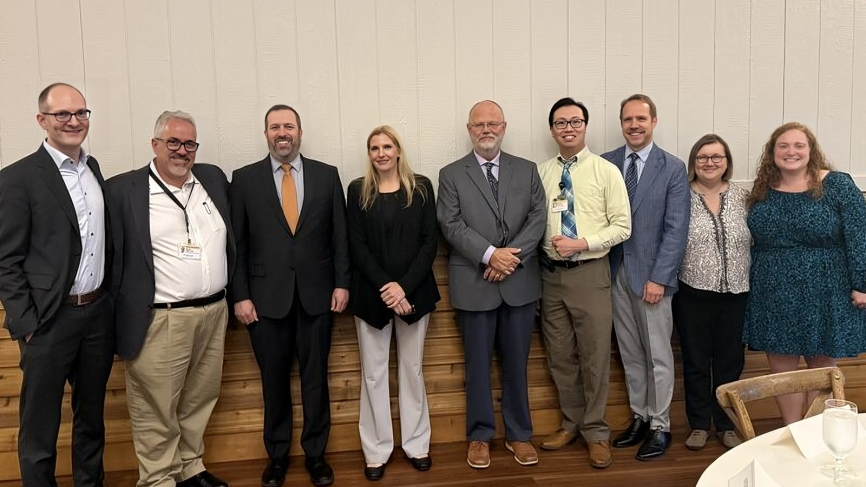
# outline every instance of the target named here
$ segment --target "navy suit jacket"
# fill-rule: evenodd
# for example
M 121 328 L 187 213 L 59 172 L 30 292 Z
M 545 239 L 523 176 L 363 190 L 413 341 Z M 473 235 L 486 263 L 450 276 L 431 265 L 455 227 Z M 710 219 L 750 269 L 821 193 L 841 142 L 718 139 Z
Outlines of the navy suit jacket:
M 651 281 L 665 286 L 665 295 L 672 295 L 678 290 L 677 275 L 686 246 L 690 213 L 690 198 L 686 167 L 683 161 L 654 144 L 642 173 L 631 205 L 632 219 L 632 233 L 629 239 L 611 249 L 610 256 L 612 277 L 616 276 L 620 266 L 624 266 L 625 274 L 629 286 L 636 295 L 642 296 L 645 283 Z M 625 146 L 601 155 L 623 171 L 625 155 Z

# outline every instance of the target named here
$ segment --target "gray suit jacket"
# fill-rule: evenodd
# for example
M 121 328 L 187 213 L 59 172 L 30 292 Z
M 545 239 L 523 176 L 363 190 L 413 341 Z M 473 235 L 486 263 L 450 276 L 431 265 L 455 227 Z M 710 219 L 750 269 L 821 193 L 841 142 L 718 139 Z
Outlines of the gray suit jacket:
M 455 308 L 468 311 L 484 311 L 496 309 L 503 301 L 511 306 L 522 306 L 540 298 L 540 277 L 537 252 L 537 246 L 543 236 L 546 222 L 545 196 L 536 165 L 532 162 L 502 152 L 500 157 L 498 202 L 494 200 L 492 190 L 473 152 L 440 170 L 437 206 L 437 216 L 443 235 L 451 246 L 449 261 L 449 282 L 451 303 Z M 519 248 L 521 263 L 513 274 L 500 283 L 494 283 L 483 280 L 484 266 L 481 259 L 489 246 Z
M 690 213 L 690 199 L 686 168 L 683 161 L 654 144 L 643 171 L 631 206 L 632 216 L 632 233 L 630 238 L 623 243 L 612 248 L 610 255 L 612 277 L 616 276 L 620 265 L 624 266 L 628 284 L 635 294 L 642 296 L 645 282 L 651 281 L 665 286 L 665 295 L 673 295 L 677 290 L 677 274 L 687 242 Z M 601 156 L 616 165 L 622 173 L 624 165 L 625 145 Z

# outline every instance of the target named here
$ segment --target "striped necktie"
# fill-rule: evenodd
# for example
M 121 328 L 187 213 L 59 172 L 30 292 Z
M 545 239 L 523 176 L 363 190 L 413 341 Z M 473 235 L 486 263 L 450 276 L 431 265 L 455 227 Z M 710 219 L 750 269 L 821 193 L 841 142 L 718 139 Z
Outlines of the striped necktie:
M 562 193 L 565 197 L 567 201 L 567 209 L 561 212 L 561 232 L 563 236 L 573 239 L 577 239 L 577 229 L 574 211 L 574 202 L 573 189 L 570 171 L 571 167 L 577 162 L 577 155 L 573 155 L 570 159 L 565 160 L 560 155 L 559 160 L 563 167 L 561 179 L 562 187 Z

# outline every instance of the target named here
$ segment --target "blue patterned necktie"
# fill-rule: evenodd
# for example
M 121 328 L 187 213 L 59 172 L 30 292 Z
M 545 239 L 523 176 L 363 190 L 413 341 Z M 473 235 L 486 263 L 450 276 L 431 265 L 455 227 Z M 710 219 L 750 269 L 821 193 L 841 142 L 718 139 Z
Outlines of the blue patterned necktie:
M 574 202 L 573 189 L 570 171 L 571 167 L 577 162 L 577 155 L 573 155 L 570 159 L 565 160 L 560 155 L 559 160 L 563 166 L 563 170 L 561 178 L 562 188 L 562 193 L 565 197 L 567 201 L 567 209 L 561 212 L 561 232 L 563 236 L 573 239 L 577 239 L 577 230 L 574 212 Z
M 630 202 L 633 201 L 638 183 L 637 161 L 640 159 L 637 153 L 633 153 L 629 155 L 630 163 L 625 176 L 625 182 Z
M 486 168 L 486 176 L 489 183 L 495 200 L 498 205 L 498 181 L 495 177 L 492 172 L 492 168 L 494 167 L 494 163 L 490 162 L 486 162 L 484 165 Z

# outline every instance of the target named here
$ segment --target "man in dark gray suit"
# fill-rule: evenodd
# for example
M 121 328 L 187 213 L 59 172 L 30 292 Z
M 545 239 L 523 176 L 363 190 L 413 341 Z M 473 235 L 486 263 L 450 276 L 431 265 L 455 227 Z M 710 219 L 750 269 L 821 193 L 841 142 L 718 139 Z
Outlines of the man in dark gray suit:
M 634 94 L 621 103 L 620 118 L 626 145 L 601 156 L 615 164 L 623 173 L 631 205 L 632 231 L 630 239 L 612 249 L 610 255 L 613 280 L 613 309 L 614 327 L 626 375 L 626 382 L 633 419 L 629 427 L 613 441 L 613 446 L 621 448 L 643 443 L 636 455 L 637 460 L 646 460 L 663 455 L 671 442 L 669 413 L 674 381 L 674 364 L 670 341 L 672 331 L 671 296 L 677 291 L 677 273 L 686 244 L 690 212 L 689 193 L 685 164 L 681 160 L 658 147 L 652 141 L 653 130 L 657 123 L 656 107 L 648 95 Z
M 490 462 L 488 445 L 496 433 L 490 379 L 490 367 L 494 345 L 498 346 L 502 365 L 502 413 L 505 426 L 506 447 L 523 466 L 538 463 L 537 454 L 529 441 L 532 431 L 527 392 L 526 370 L 536 303 L 540 296 L 539 267 L 536 250 L 546 224 L 544 192 L 535 163 L 499 151 L 506 127 L 502 110 L 494 101 L 478 102 L 471 110 L 467 128 L 475 150 L 440 170 L 437 214 L 443 234 L 451 246 L 449 261 L 450 300 L 455 308 L 464 343 L 467 409 L 468 464 L 474 468 L 487 468 Z

